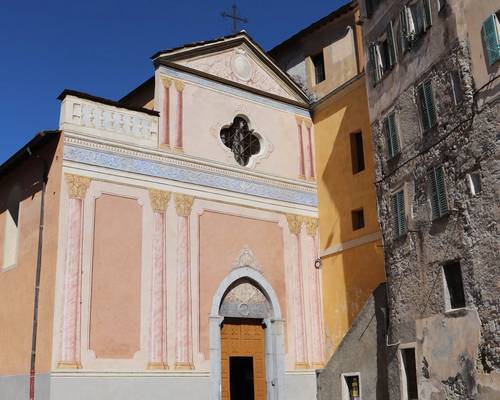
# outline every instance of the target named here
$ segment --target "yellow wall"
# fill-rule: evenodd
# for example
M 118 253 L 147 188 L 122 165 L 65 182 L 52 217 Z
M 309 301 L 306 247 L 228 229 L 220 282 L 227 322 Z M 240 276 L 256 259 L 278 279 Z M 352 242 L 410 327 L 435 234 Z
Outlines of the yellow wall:
M 338 93 L 334 93 L 317 105 L 313 111 L 313 120 L 315 129 L 316 159 L 320 225 L 321 250 L 324 251 L 353 240 L 363 241 L 367 236 L 379 232 L 376 211 L 376 199 L 374 182 L 373 155 L 365 83 L 365 78 L 363 75 Z M 379 239 L 368 243 L 356 245 L 352 248 L 322 257 L 323 263 L 323 296 L 327 359 L 339 344 L 374 288 L 384 280 L 383 253 Z M 365 170 L 356 174 L 352 173 L 350 134 L 362 131 L 364 152 Z M 359 208 L 364 208 L 365 227 L 356 231 L 352 231 L 351 211 Z

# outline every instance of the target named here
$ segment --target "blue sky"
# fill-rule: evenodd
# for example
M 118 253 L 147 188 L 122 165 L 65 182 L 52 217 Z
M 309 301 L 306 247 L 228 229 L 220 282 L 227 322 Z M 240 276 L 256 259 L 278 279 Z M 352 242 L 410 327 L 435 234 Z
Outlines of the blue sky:
M 59 102 L 56 98 L 65 87 L 112 99 L 118 99 L 151 76 L 153 71 L 149 57 L 158 50 L 200 40 L 207 40 L 231 33 L 230 22 L 219 15 L 223 10 L 230 11 L 233 0 L 185 0 L 180 2 L 168 0 L 89 0 L 81 1 L 55 0 L 0 0 L 0 162 L 1 164 L 40 130 L 58 128 Z M 263 48 L 267 50 L 347 2 L 347 0 L 271 0 L 238 0 L 237 4 L 242 15 L 249 19 L 249 24 L 241 25 Z

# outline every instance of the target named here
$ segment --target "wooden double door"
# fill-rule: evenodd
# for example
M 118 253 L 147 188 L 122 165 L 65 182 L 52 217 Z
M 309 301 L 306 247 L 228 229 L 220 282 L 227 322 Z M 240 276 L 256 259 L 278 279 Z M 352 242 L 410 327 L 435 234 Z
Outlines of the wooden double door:
M 264 328 L 259 320 L 251 320 L 230 319 L 225 320 L 221 328 L 221 400 L 266 400 L 265 342 Z

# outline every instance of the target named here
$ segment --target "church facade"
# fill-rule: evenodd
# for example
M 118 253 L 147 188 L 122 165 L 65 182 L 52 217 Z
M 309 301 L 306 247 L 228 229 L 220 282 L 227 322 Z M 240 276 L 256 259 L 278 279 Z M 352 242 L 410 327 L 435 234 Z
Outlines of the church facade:
M 118 102 L 66 89 L 61 95 L 59 161 L 51 166 L 56 169 L 54 189 L 60 199 L 53 204 L 55 218 L 46 222 L 54 228 L 50 240 L 56 240 L 52 281 L 41 287 L 41 296 L 54 297 L 43 316 L 49 332 L 38 350 L 48 360 L 36 392 L 40 399 L 130 399 L 145 398 L 232 399 L 231 389 L 254 394 L 254 399 L 314 399 L 316 392 L 315 370 L 325 365 L 321 271 L 315 264 L 319 251 L 313 129 L 305 93 L 243 32 L 232 36 L 160 52 L 153 56 L 155 76 Z M 12 381 L 1 379 L 2 390 L 26 399 L 28 380 Z M 7 273 L 14 278 L 19 271 L 14 264 Z M 20 225 L 24 216 L 20 201 Z

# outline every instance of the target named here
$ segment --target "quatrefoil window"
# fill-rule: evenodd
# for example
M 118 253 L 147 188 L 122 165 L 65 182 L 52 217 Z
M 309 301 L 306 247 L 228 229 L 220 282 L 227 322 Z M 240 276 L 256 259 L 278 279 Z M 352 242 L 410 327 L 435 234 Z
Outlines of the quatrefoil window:
M 224 145 L 232 151 L 235 160 L 242 166 L 246 166 L 252 156 L 259 153 L 261 148 L 259 137 L 258 137 L 254 130 L 250 129 L 247 121 L 244 118 L 236 116 L 230 126 L 220 130 L 220 137 Z

